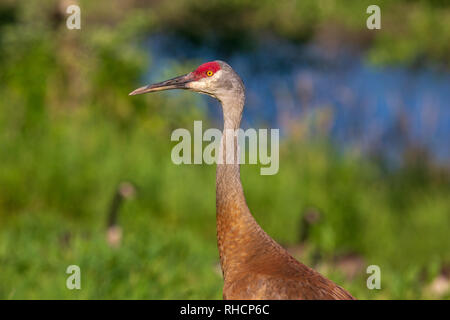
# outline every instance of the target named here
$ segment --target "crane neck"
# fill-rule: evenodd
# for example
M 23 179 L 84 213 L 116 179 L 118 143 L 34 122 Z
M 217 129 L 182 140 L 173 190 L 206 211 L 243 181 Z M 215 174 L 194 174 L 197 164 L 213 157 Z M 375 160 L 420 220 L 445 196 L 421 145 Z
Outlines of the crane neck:
M 245 95 L 242 91 L 238 93 L 222 96 L 220 100 L 222 107 L 224 123 L 220 146 L 218 163 L 217 168 L 216 183 L 224 186 L 228 192 L 230 187 L 237 188 L 241 185 L 240 178 L 239 161 L 239 149 L 237 136 L 238 128 L 239 130 L 245 99 Z M 221 199 L 224 195 L 224 192 L 220 192 Z M 232 184 L 230 180 L 232 176 L 234 179 Z
M 217 236 L 219 252 L 222 270 L 225 279 L 235 276 L 241 270 L 245 270 L 245 264 L 248 263 L 246 256 L 256 249 L 255 243 L 264 233 L 254 219 L 249 210 L 246 202 L 240 177 L 238 140 L 236 135 L 230 134 L 232 131 L 237 133 L 237 129 L 239 129 L 245 97 L 243 93 L 242 96 L 234 96 L 229 99 L 221 99 L 224 119 L 224 130 L 222 136 L 216 175 L 216 202 Z M 230 162 L 230 159 L 235 161 Z
M 227 192 L 231 188 L 235 189 L 241 186 L 239 164 L 239 151 L 237 135 L 238 129 L 239 129 L 245 100 L 245 94 L 240 92 L 239 94 L 231 94 L 221 97 L 220 100 L 222 107 L 224 123 L 220 146 L 218 163 L 217 168 L 216 183 L 226 188 Z M 224 192 L 221 192 L 216 195 L 220 198 L 224 197 Z M 233 182 L 229 179 L 233 177 Z

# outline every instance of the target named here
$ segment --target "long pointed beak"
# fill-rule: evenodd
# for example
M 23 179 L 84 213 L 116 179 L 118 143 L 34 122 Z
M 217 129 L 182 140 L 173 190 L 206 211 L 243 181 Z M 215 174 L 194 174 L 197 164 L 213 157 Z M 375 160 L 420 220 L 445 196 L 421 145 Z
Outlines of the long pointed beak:
M 148 85 L 137 89 L 128 94 L 131 95 L 135 95 L 142 94 L 150 92 L 160 91 L 174 89 L 190 89 L 187 85 L 188 83 L 196 80 L 191 72 L 187 74 L 180 76 L 161 82 L 153 84 Z

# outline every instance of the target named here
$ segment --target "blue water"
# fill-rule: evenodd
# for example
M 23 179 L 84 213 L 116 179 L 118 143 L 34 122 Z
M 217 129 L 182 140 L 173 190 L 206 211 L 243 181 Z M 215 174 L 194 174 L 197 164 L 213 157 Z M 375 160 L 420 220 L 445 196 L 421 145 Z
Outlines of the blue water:
M 348 48 L 344 48 L 331 52 L 309 45 L 305 46 L 294 45 L 279 39 L 263 39 L 255 50 L 233 52 L 225 55 L 216 49 L 191 43 L 182 39 L 160 34 L 150 37 L 147 42 L 151 64 L 145 80 L 150 82 L 164 80 L 163 71 L 177 63 L 186 61 L 198 63 L 219 59 L 226 61 L 241 75 L 247 89 L 247 99 L 243 117 L 243 128 L 264 126 L 283 130 L 318 111 L 326 109 L 332 113 L 332 121 L 328 133 L 334 141 L 344 148 L 355 148 L 374 153 L 391 154 L 395 159 L 407 145 L 418 145 L 426 149 L 440 162 L 450 162 L 450 72 L 425 68 L 413 70 L 401 67 L 392 68 L 377 68 L 365 62 L 362 54 Z M 211 98 L 205 97 L 209 103 L 216 106 L 209 109 L 220 128 L 220 110 Z

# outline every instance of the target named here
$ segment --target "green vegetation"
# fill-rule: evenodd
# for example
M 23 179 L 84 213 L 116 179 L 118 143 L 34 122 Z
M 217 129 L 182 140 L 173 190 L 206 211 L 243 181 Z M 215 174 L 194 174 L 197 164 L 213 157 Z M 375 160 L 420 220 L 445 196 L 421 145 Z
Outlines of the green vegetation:
M 229 1 L 185 1 L 179 0 L 139 9 L 131 0 L 111 8 L 108 1 L 84 2 L 82 31 L 69 31 L 55 1 L 6 3 L 0 6 L 0 207 L 0 298 L 5 299 L 185 299 L 221 299 L 222 278 L 217 268 L 218 258 L 215 235 L 215 167 L 205 165 L 177 166 L 170 161 L 170 134 L 173 128 L 191 128 L 194 120 L 207 119 L 204 98 L 185 92 L 129 98 L 126 94 L 141 84 L 140 78 L 147 67 L 147 54 L 139 45 L 148 32 L 163 30 L 189 33 L 188 37 L 197 38 L 187 26 L 217 21 L 212 12 L 219 8 L 239 15 L 231 24 L 222 23 L 223 29 L 216 33 L 233 38 L 243 27 L 256 32 L 269 28 L 279 35 L 297 41 L 305 41 L 331 17 L 354 30 L 363 16 L 356 16 L 366 1 L 346 1 L 347 6 L 339 6 L 337 1 L 302 1 L 291 10 L 293 2 L 285 1 L 273 8 L 271 2 Z M 281 144 L 280 171 L 276 176 L 260 176 L 258 166 L 242 166 L 242 178 L 249 206 L 257 220 L 268 233 L 286 246 L 296 246 L 300 233 L 298 223 L 306 210 L 313 208 L 323 214 L 323 221 L 311 229 L 310 248 L 321 253 L 325 274 L 339 283 L 357 297 L 370 299 L 449 298 L 449 294 L 436 296 L 427 287 L 450 257 L 448 234 L 450 223 L 450 182 L 448 169 L 407 155 L 402 167 L 394 171 L 386 170 L 382 164 L 353 152 L 338 152 L 325 135 L 290 134 Z M 378 62 L 409 62 L 423 53 L 433 61 L 448 63 L 449 45 L 448 6 L 442 1 L 398 1 L 394 4 L 382 3 L 406 14 L 405 23 L 374 39 L 368 55 Z M 107 209 L 120 181 L 131 181 L 137 188 L 136 196 L 124 203 L 118 220 L 124 232 L 121 247 L 111 249 L 106 240 Z M 382 290 L 367 290 L 365 269 L 353 279 L 348 279 L 332 265 L 333 254 L 354 252 L 362 256 L 366 265 L 378 264 L 382 271 Z M 80 265 L 82 275 L 82 290 L 67 290 L 65 269 L 72 264 Z M 190 70 L 198 61 L 186 61 L 167 71 L 172 75 Z M 298 122 L 304 127 L 320 126 L 304 118 Z M 397 21 L 386 11 L 386 28 Z M 310 265 L 313 258 L 308 254 L 303 260 Z

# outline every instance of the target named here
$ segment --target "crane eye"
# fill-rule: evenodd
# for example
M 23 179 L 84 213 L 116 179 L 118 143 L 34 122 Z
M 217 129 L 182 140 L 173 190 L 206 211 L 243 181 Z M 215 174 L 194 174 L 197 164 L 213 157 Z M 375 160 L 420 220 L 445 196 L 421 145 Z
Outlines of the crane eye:
M 206 72 L 206 74 L 209 78 L 210 77 L 213 75 L 213 71 L 209 70 Z

